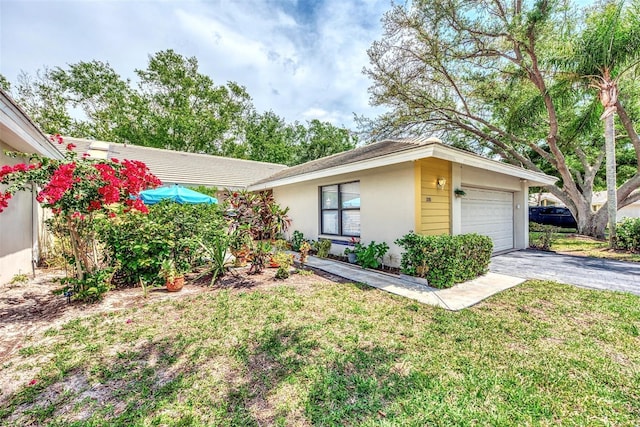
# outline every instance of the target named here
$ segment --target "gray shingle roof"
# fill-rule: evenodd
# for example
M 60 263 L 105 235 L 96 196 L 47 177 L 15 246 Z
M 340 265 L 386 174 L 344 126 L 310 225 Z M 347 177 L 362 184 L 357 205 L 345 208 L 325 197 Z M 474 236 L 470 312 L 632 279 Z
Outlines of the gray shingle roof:
M 385 140 L 360 147 L 345 152 L 339 153 L 285 169 L 254 183 L 259 184 L 292 177 L 327 169 L 334 167 L 375 158 L 436 143 L 439 141 L 433 138 L 414 138 L 412 139 Z
M 121 144 L 68 137 L 64 137 L 65 144 L 72 143 L 76 145 L 75 151 L 80 154 L 91 153 L 92 157 L 113 158 L 120 160 L 128 159 L 144 162 L 149 168 L 164 184 L 201 185 L 222 189 L 227 188 L 233 189 L 245 188 L 252 183 L 266 178 L 288 167 L 284 165 L 201 154 L 145 147 L 128 144 Z

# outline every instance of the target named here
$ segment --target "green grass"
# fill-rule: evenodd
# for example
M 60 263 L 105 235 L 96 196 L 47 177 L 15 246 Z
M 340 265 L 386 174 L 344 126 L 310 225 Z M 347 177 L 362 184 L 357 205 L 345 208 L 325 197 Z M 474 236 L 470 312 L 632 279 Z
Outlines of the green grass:
M 608 242 L 566 232 L 558 232 L 551 246 L 551 250 L 562 253 L 566 253 L 574 255 L 587 256 L 632 262 L 640 262 L 640 254 L 623 251 L 611 250 L 608 249 Z M 542 233 L 538 232 L 530 232 L 530 241 L 535 242 Z
M 331 284 L 298 290 L 293 286 L 281 286 L 266 290 L 238 292 L 218 290 L 171 302 L 159 302 L 130 310 L 79 319 L 47 333 L 0 370 L 0 375 L 18 375 L 20 370 L 40 366 L 35 386 L 26 383 L 13 395 L 0 395 L 5 402 L 0 408 L 0 422 L 4 425 L 110 425 L 134 426 L 175 425 L 255 426 L 262 425 L 294 426 L 327 425 L 390 426 L 541 425 L 636 426 L 640 418 L 640 296 L 582 289 L 550 282 L 530 281 L 462 312 L 450 312 L 358 285 Z

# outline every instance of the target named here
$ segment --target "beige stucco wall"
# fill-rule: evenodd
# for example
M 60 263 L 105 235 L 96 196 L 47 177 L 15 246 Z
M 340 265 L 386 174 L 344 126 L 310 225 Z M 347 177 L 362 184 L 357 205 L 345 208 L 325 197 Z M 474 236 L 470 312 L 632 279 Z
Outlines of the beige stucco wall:
M 15 274 L 23 273 L 32 274 L 32 242 L 37 233 L 34 229 L 32 219 L 38 215 L 37 204 L 33 202 L 31 192 L 23 191 L 15 194 L 9 201 L 9 206 L 0 215 L 0 284 L 4 284 L 11 280 Z M 11 151 L 13 148 L 0 141 L 0 167 L 3 165 L 20 163 L 21 160 L 10 158 L 4 154 L 5 149 Z M 4 190 L 3 185 L 0 190 Z
M 385 264 L 398 265 L 400 258 L 400 248 L 394 244 L 394 240 L 415 229 L 415 198 L 413 161 L 400 164 L 373 169 L 361 172 L 344 174 L 297 184 L 293 184 L 274 188 L 274 195 L 280 206 L 289 206 L 292 223 L 289 234 L 296 230 L 303 232 L 306 238 L 317 240 L 324 237 L 334 240 L 349 241 L 346 237 L 319 235 L 319 186 L 360 181 L 361 209 L 361 240 L 364 245 L 374 240 L 378 242 L 386 242 L 390 247 L 389 255 L 385 259 Z M 334 243 L 330 252 L 336 254 L 342 254 L 346 246 Z
M 452 177 L 453 189 L 463 186 L 504 191 L 509 191 L 513 193 L 514 207 L 514 248 L 519 249 L 527 248 L 529 246 L 528 237 L 528 185 L 526 181 L 519 178 L 497 173 L 491 171 L 460 164 L 453 164 L 452 169 Z M 459 234 L 461 229 L 461 199 L 453 197 L 453 205 L 452 226 L 453 234 Z

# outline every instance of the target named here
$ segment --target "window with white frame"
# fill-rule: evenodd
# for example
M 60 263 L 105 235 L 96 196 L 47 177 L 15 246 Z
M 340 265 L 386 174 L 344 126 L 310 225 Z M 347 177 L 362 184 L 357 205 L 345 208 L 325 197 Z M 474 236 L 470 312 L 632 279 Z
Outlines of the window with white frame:
M 320 208 L 321 234 L 355 237 L 360 237 L 360 196 L 359 181 L 346 183 L 323 186 L 320 189 Z

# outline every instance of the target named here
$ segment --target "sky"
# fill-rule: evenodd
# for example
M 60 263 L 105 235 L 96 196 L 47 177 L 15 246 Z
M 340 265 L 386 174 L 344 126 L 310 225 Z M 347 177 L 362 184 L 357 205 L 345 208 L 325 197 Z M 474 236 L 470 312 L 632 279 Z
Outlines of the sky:
M 369 106 L 367 90 L 371 82 L 361 71 L 368 63 L 366 51 L 382 35 L 381 16 L 392 7 L 390 0 L 93 0 L 0 0 L 0 72 L 14 85 L 21 70 L 34 75 L 38 70 L 93 60 L 107 62 L 124 78 L 135 80 L 134 69 L 146 69 L 149 55 L 171 48 L 185 57 L 198 58 L 200 72 L 209 76 L 218 86 L 232 80 L 245 86 L 259 112 L 271 110 L 289 122 L 317 119 L 354 129 L 353 113 L 372 117 L 382 112 Z

